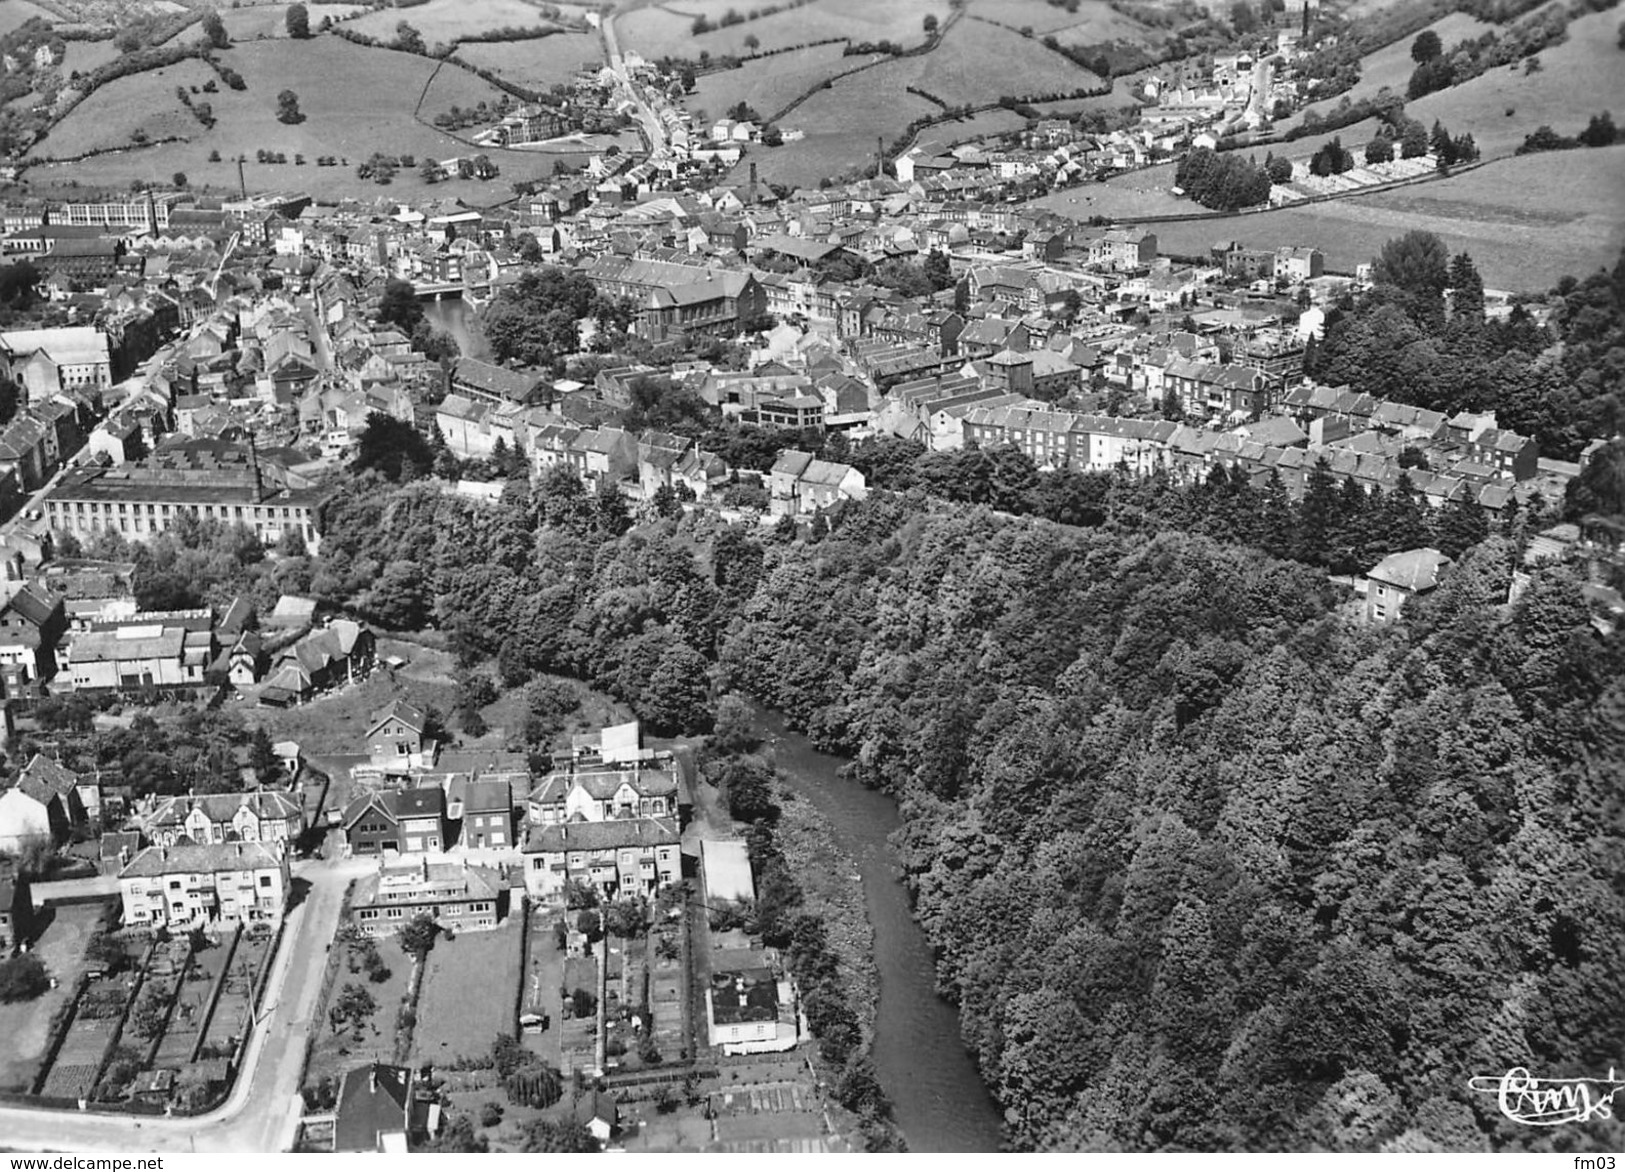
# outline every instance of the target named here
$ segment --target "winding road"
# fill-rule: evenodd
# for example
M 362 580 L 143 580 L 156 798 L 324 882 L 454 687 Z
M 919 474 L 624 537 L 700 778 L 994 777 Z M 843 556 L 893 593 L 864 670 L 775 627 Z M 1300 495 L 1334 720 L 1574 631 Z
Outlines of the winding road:
M 0 1108 L 0 1143 L 11 1150 L 66 1152 L 220 1152 L 277 1153 L 291 1150 L 302 1108 L 298 1091 L 307 1033 L 313 1026 L 327 952 L 338 924 L 344 892 L 349 882 L 371 869 L 366 861 L 318 861 L 295 868 L 295 879 L 310 884 L 301 903 L 288 913 L 286 929 L 265 996 L 264 1007 L 248 1046 L 243 1071 L 224 1105 L 206 1115 L 191 1117 L 149 1117 L 8 1107 Z

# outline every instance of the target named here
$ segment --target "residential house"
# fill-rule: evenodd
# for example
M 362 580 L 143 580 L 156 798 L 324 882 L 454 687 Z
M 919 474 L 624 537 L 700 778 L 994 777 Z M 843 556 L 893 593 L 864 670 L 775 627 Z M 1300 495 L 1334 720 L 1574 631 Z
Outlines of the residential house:
M 304 829 L 303 805 L 298 795 L 268 790 L 235 793 L 191 794 L 165 799 L 145 821 L 146 836 L 154 846 L 173 846 L 180 843 L 213 844 L 238 841 L 272 844 L 282 850 L 290 849 Z
M 1365 615 L 1368 622 L 1381 623 L 1393 622 L 1398 618 L 1405 602 L 1412 597 L 1428 593 L 1436 587 L 1443 572 L 1452 560 L 1433 548 L 1420 548 L 1396 553 L 1388 556 L 1366 573 L 1367 587 Z
M 463 796 L 461 845 L 477 849 L 500 848 L 507 849 L 515 845 L 513 820 L 514 800 L 510 784 L 506 777 L 474 780 L 467 786 Z
M 415 789 L 382 791 L 360 795 L 345 809 L 342 820 L 350 855 L 371 855 L 440 852 L 448 845 L 445 791 L 434 785 Z
M 638 817 L 592 822 L 567 822 L 532 827 L 522 849 L 526 857 L 524 872 L 527 891 L 534 897 L 553 901 L 563 896 L 567 881 L 589 884 L 606 896 L 649 895 L 681 878 L 680 836 L 676 820 Z
M 0 607 L 0 687 L 5 697 L 31 696 L 37 692 L 40 684 L 52 678 L 57 670 L 56 648 L 66 629 L 64 598 L 37 582 L 28 582 L 21 585 Z
M 42 840 L 58 843 L 66 839 L 74 827 L 84 824 L 86 816 L 78 790 L 80 777 L 59 763 L 36 753 L 25 767 L 14 785 L 0 793 L 0 851 L 17 852 L 33 841 Z
M 375 1062 L 348 1070 L 340 1085 L 333 1118 L 333 1152 L 369 1152 L 399 1154 L 407 1152 L 414 1140 L 438 1130 L 439 1109 L 431 1094 L 419 1092 L 411 1067 L 388 1065 Z
M 863 500 L 867 494 L 866 481 L 862 473 L 846 464 L 819 460 L 809 453 L 788 449 L 783 451 L 769 472 L 770 510 L 776 516 L 812 513 L 845 500 Z
M 467 357 L 458 358 L 451 374 L 451 391 L 471 399 L 494 403 L 532 404 L 544 394 L 546 379 L 541 375 L 515 372 L 494 364 Z
M 261 704 L 279 705 L 306 699 L 315 692 L 352 683 L 365 678 L 376 663 L 376 636 L 367 626 L 351 620 L 330 619 L 321 628 L 310 632 L 277 653 L 260 697 Z
M 415 769 L 423 769 L 432 764 L 437 745 L 434 740 L 425 736 L 427 725 L 426 713 L 408 701 L 397 699 L 372 717 L 368 724 L 367 741 L 372 766 L 387 773 L 405 774 Z
M 788 978 L 781 978 L 768 967 L 761 965 L 741 968 L 718 968 L 711 973 L 706 1005 L 709 1043 L 729 1055 L 776 1052 L 792 1049 L 799 1039 L 799 1025 L 793 989 Z
M 290 854 L 265 843 L 232 842 L 149 847 L 136 856 L 118 875 L 126 926 L 180 929 L 230 923 L 275 922 L 281 918 L 291 887 Z
M 378 871 L 358 880 L 351 903 L 353 919 L 360 931 L 367 936 L 391 935 L 419 915 L 427 915 L 444 928 L 456 932 L 496 928 L 507 912 L 507 890 L 498 871 L 461 862 L 432 863 L 425 857 L 418 861 L 391 865 L 381 859 Z

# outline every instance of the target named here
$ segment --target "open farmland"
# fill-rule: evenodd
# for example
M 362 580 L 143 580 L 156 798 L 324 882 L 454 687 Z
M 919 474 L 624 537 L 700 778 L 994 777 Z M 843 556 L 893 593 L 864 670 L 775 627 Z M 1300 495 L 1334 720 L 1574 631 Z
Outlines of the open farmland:
M 912 120 L 939 112 L 939 108 L 922 98 L 905 92 L 895 78 L 885 80 L 877 67 L 839 80 L 833 88 L 817 92 L 784 120 L 783 126 L 804 130 L 806 137 L 775 149 L 755 152 L 762 178 L 795 186 L 815 183 L 822 177 L 837 175 L 874 159 L 877 138 L 890 143 Z
M 1413 34 L 1367 55 L 1360 63 L 1360 81 L 1346 95 L 1351 102 L 1374 96 L 1386 87 L 1403 97 L 1415 65 L 1410 55 L 1410 47 L 1417 34 Z M 1440 38 L 1446 52 L 1461 40 L 1478 36 L 1494 27 L 1464 13 L 1453 13 L 1429 26 Z M 1300 123 L 1305 113 L 1313 111 L 1325 116 L 1343 100 L 1343 95 L 1308 105 L 1291 119 L 1281 124 L 1283 130 Z
M 248 88 L 208 95 L 218 123 L 207 129 L 191 119 L 173 121 L 190 140 L 30 170 L 30 184 L 123 185 L 135 180 L 166 182 L 174 171 L 184 172 L 195 186 L 236 189 L 235 156 L 246 153 L 250 186 L 301 188 L 326 197 L 415 194 L 425 189 L 415 170 L 403 169 L 389 188 L 356 178 L 353 166 L 376 151 L 442 158 L 469 154 L 472 148 L 412 117 L 421 95 L 426 113 L 500 99 L 501 91 L 466 70 L 391 50 L 355 45 L 331 36 L 301 42 L 284 39 L 242 43 L 220 54 L 221 61 L 242 74 Z M 59 157 L 127 142 L 132 127 L 156 118 L 166 127 L 180 107 L 173 91 L 181 76 L 202 81 L 213 74 L 196 61 L 113 81 L 75 109 L 31 153 L 32 157 Z M 488 193 L 508 194 L 514 180 L 549 173 L 551 160 L 533 153 L 489 149 L 502 174 L 490 182 L 459 181 L 436 189 L 476 200 Z M 285 87 L 297 93 L 305 120 L 294 126 L 276 121 L 276 95 Z M 260 149 L 285 153 L 289 163 L 263 166 L 252 161 Z M 313 161 L 322 154 L 350 160 L 350 165 L 318 168 Z M 218 150 L 221 162 L 208 162 L 209 151 Z M 306 165 L 294 165 L 295 154 L 304 154 Z
M 50 135 L 29 152 L 29 158 L 73 157 L 89 151 L 128 145 L 138 131 L 151 140 L 173 136 L 189 137 L 205 130 L 174 93 L 177 86 L 200 86 L 218 75 L 201 61 L 189 59 L 102 87 L 78 104 L 52 131 Z M 196 100 L 213 102 L 221 95 L 200 95 Z
M 915 143 L 927 154 L 945 152 L 955 146 L 979 139 L 1020 130 L 1025 126 L 1026 120 L 1010 111 L 998 109 L 978 113 L 967 119 L 946 122 L 928 127 L 919 134 Z
M 1561 133 L 1572 135 L 1583 129 L 1590 115 L 1612 105 L 1617 119 L 1621 113 L 1617 100 L 1625 88 L 1625 53 L 1617 47 L 1620 12 L 1616 9 L 1573 20 L 1568 26 L 1569 40 L 1538 55 L 1544 68 L 1526 76 L 1522 64 L 1500 67 L 1463 84 L 1428 96 L 1408 105 L 1407 113 L 1429 125 L 1438 118 L 1454 133 L 1470 132 L 1487 158 L 1509 154 L 1538 126 L 1548 123 Z
M 0 5 L 0 36 L 6 35 L 35 17 L 51 20 L 52 16 L 49 12 L 26 0 L 8 0 Z
M 895 81 L 899 89 L 910 84 L 940 98 L 950 106 L 990 102 L 1005 94 L 1020 97 L 1069 92 L 1101 85 L 1099 77 L 1038 42 L 984 22 L 964 20 L 954 26 L 933 52 L 917 57 L 900 59 L 877 67 L 876 73 Z
M 756 37 L 760 51 L 794 46 L 841 36 L 856 42 L 889 40 L 907 46 L 920 45 L 925 39 L 923 20 L 929 14 L 945 22 L 950 10 L 946 0 L 813 0 L 802 6 L 694 36 L 692 29 L 695 16 L 702 15 L 715 22 L 731 7 L 746 13 L 751 6 L 738 0 L 688 0 L 665 7 L 642 8 L 619 17 L 616 24 L 623 44 L 648 56 L 673 56 L 695 58 L 704 50 L 715 56 L 747 53 L 746 37 Z
M 458 933 L 454 939 L 438 941 L 427 957 L 413 1038 L 414 1062 L 444 1064 L 458 1058 L 486 1054 L 497 1033 L 513 1033 L 521 972 L 520 915 L 516 909 L 499 929 Z
M 1114 10 L 1105 0 L 1082 0 L 1075 13 L 1040 0 L 978 0 L 972 11 L 978 17 L 1017 29 L 1031 28 L 1037 38 L 1052 34 L 1062 45 L 1095 44 L 1116 40 L 1145 43 L 1157 35 L 1138 21 Z
M 843 57 L 839 44 L 815 47 L 746 63 L 739 68 L 708 73 L 699 78 L 696 91 L 686 99 L 689 110 L 702 110 L 715 119 L 742 100 L 765 116 L 778 110 L 828 76 L 855 63 L 857 59 Z
M 551 23 L 543 21 L 537 8 L 521 0 L 429 0 L 429 2 L 405 8 L 388 7 L 364 14 L 346 22 L 345 28 L 386 41 L 395 35 L 396 26 L 403 20 L 417 29 L 429 45 L 453 41 L 460 37 L 484 31 L 513 27 L 531 28 Z
M 263 4 L 237 8 L 223 7 L 220 12 L 226 29 L 233 40 L 255 40 L 269 38 L 286 38 L 286 14 L 289 4 Z M 314 33 L 324 16 L 339 20 L 365 10 L 361 5 L 343 4 L 306 4 L 310 27 Z
M 1545 290 L 1566 274 L 1582 275 L 1614 263 L 1625 240 L 1625 207 L 1618 195 L 1625 187 L 1625 148 L 1618 148 L 1527 156 L 1491 164 L 1460 175 L 1385 192 L 1253 215 L 1154 225 L 1162 252 L 1205 255 L 1215 240 L 1233 239 L 1252 248 L 1304 243 L 1323 249 L 1328 268 L 1346 272 L 1374 257 L 1384 242 L 1413 228 L 1436 232 L 1452 252 L 1469 251 L 1489 287 L 1523 291 Z
M 456 56 L 482 68 L 491 70 L 506 80 L 519 85 L 540 89 L 567 82 L 573 74 L 584 67 L 603 65 L 603 43 L 596 35 L 561 32 L 541 39 L 496 43 L 469 43 L 458 46 Z

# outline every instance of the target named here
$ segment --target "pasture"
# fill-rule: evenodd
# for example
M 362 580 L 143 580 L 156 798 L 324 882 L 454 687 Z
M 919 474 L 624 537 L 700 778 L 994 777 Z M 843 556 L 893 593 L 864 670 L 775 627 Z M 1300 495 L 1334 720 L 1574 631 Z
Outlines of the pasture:
M 27 0 L 6 0 L 0 7 L 0 37 L 8 34 L 29 20 L 38 17 L 54 22 L 53 14 Z
M 1163 253 L 1205 254 L 1215 240 L 1232 239 L 1252 247 L 1297 243 L 1322 248 L 1329 270 L 1348 271 L 1374 257 L 1384 241 L 1415 228 L 1436 232 L 1451 250 L 1470 252 L 1488 287 L 1516 291 L 1544 291 L 1565 275 L 1581 276 L 1616 261 L 1625 240 L 1625 209 L 1617 195 L 1625 186 L 1625 147 L 1528 156 L 1496 162 L 1460 175 L 1375 194 L 1252 215 L 1153 225 Z
M 702 50 L 716 56 L 751 52 L 745 38 L 754 37 L 761 52 L 842 36 L 856 42 L 889 40 L 912 48 L 925 40 L 923 21 L 928 14 L 946 22 L 950 10 L 945 0 L 813 0 L 799 7 L 695 35 L 692 30 L 695 16 L 703 15 L 715 23 L 730 7 L 747 13 L 751 6 L 739 0 L 687 0 L 668 6 L 643 8 L 616 18 L 622 44 L 649 56 L 670 55 L 695 59 Z
M 1036 37 L 1052 35 L 1063 45 L 1095 44 L 1116 40 L 1145 43 L 1159 35 L 1135 19 L 1116 11 L 1104 0 L 1082 0 L 1075 13 L 1040 0 L 979 0 L 973 9 L 976 16 L 1016 29 L 1030 28 Z
M 1410 55 L 1411 45 L 1417 34 L 1413 34 L 1368 55 L 1362 59 L 1360 81 L 1346 94 L 1351 102 L 1376 95 L 1383 89 L 1390 89 L 1403 97 L 1415 64 Z M 1453 13 L 1429 26 L 1440 38 L 1446 52 L 1459 41 L 1478 36 L 1494 27 L 1464 13 Z M 1311 104 L 1280 125 L 1282 130 L 1300 123 L 1305 113 L 1313 110 L 1324 116 L 1343 100 L 1340 96 Z
M 857 63 L 858 59 L 842 57 L 841 45 L 827 45 L 801 50 L 747 63 L 738 68 L 705 74 L 699 78 L 696 91 L 685 100 L 690 111 L 705 111 L 713 120 L 741 101 L 748 103 L 766 118 L 835 72 Z
M 601 66 L 604 62 L 603 43 L 597 35 L 562 32 L 540 39 L 497 43 L 466 43 L 458 47 L 456 57 L 493 72 L 515 84 L 539 89 L 565 82 L 581 68 Z
M 458 933 L 453 940 L 440 939 L 428 955 L 417 1010 L 417 1022 L 413 1037 L 414 1063 L 447 1064 L 457 1058 L 487 1054 L 497 1033 L 513 1033 L 522 961 L 520 953 L 520 915 L 515 911 L 501 927 L 492 930 Z
M 933 52 L 916 58 L 906 58 L 877 67 L 876 73 L 896 78 L 899 90 L 907 83 L 933 94 L 952 106 L 992 101 L 1005 94 L 1019 97 L 1068 92 L 1101 84 L 1099 77 L 1038 42 L 984 22 L 966 20 L 957 23 Z
M 443 159 L 473 153 L 474 149 L 412 117 L 421 94 L 425 113 L 500 99 L 501 91 L 465 69 L 390 50 L 355 45 L 334 37 L 317 37 L 305 42 L 280 39 L 240 43 L 220 54 L 222 62 L 241 73 L 248 86 L 240 92 L 221 85 L 218 92 L 194 100 L 209 100 L 218 123 L 207 129 L 186 114 L 174 94 L 176 84 L 206 81 L 213 71 L 195 61 L 124 78 L 105 86 L 68 115 L 31 153 L 31 158 L 71 156 L 87 150 L 128 144 L 133 129 L 144 129 L 151 139 L 163 133 L 184 133 L 188 141 L 105 155 L 80 162 L 32 169 L 29 184 L 122 185 L 135 180 L 167 182 L 174 171 L 184 172 L 195 187 L 237 188 L 236 155 L 248 155 L 248 185 L 261 188 L 296 187 L 327 197 L 417 194 L 426 188 L 414 169 L 402 168 L 389 188 L 355 177 L 355 165 L 375 152 Z M 503 173 L 490 182 L 460 181 L 437 188 L 469 199 L 493 192 L 510 193 L 513 180 L 550 173 L 551 159 L 530 152 L 488 150 Z M 304 120 L 292 126 L 278 122 L 276 94 L 286 87 L 297 93 Z M 287 164 L 259 164 L 252 161 L 259 150 L 285 153 Z M 314 160 L 323 154 L 349 160 L 348 166 L 317 167 Z M 210 150 L 219 151 L 221 162 L 208 162 Z
M 872 166 L 877 139 L 885 139 L 888 144 L 914 119 L 938 112 L 939 108 L 922 98 L 905 92 L 895 77 L 887 79 L 878 67 L 839 80 L 833 88 L 819 91 L 783 120 L 783 127 L 804 130 L 806 137 L 775 149 L 755 152 L 762 178 L 795 186 L 816 183 L 821 177 L 837 175 L 855 167 Z
M 271 38 L 286 38 L 286 14 L 289 4 L 273 3 L 253 5 L 240 8 L 223 8 L 220 15 L 232 40 L 255 40 Z M 311 29 L 314 34 L 324 17 L 331 17 L 337 21 L 366 10 L 359 4 L 323 4 L 307 3 L 306 7 Z
M 1201 207 L 1190 200 L 1171 195 L 1177 165 L 1168 163 L 1118 176 L 1104 183 L 1087 183 L 1053 192 L 1027 205 L 1085 221 L 1094 216 L 1112 218 L 1168 214 L 1175 215 L 1201 212 Z
M 927 154 L 944 152 L 957 145 L 1021 130 L 1026 124 L 1025 120 L 1011 111 L 996 109 L 975 114 L 968 119 L 951 121 L 931 126 L 920 132 L 915 143 Z
M 1616 103 L 1625 83 L 1625 54 L 1617 46 L 1620 15 L 1618 9 L 1594 14 L 1569 22 L 1567 41 L 1538 55 L 1543 68 L 1527 75 L 1522 63 L 1492 70 L 1461 85 L 1428 96 L 1408 105 L 1406 112 L 1429 126 L 1437 118 L 1454 133 L 1471 132 L 1486 158 L 1509 154 L 1541 124 L 1549 124 L 1561 134 L 1573 135 L 1585 127 L 1589 116 Z
M 345 23 L 348 29 L 386 41 L 394 37 L 397 25 L 403 21 L 417 29 L 427 44 L 448 43 L 473 33 L 509 27 L 534 27 L 545 24 L 536 7 L 521 0 L 429 0 L 425 3 L 405 8 L 388 7 L 369 12 Z

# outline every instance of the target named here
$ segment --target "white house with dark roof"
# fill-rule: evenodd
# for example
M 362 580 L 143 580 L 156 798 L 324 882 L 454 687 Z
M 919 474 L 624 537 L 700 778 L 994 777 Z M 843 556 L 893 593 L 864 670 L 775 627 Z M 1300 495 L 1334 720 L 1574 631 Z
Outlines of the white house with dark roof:
M 532 827 L 523 848 L 526 889 L 533 898 L 554 899 L 563 895 L 568 880 L 591 884 L 604 895 L 625 896 L 652 893 L 681 879 L 680 834 L 675 819 L 633 817 L 594 822 L 570 822 Z
M 35 840 L 59 841 L 66 837 L 73 827 L 85 821 L 85 812 L 79 792 L 80 776 L 55 761 L 37 753 L 22 770 L 16 784 L 0 793 L 0 850 L 15 852 Z
M 155 846 L 173 846 L 186 841 L 199 845 L 241 841 L 271 844 L 286 851 L 304 829 L 303 806 L 296 796 L 276 791 L 261 790 L 250 792 L 184 795 L 165 799 L 144 822 L 147 836 Z
M 1445 568 L 1451 564 L 1451 559 L 1434 548 L 1421 548 L 1391 554 L 1367 572 L 1367 588 L 1365 614 L 1367 621 L 1382 623 L 1396 621 L 1406 600 L 1429 592 L 1436 587 Z
M 277 922 L 282 916 L 291 885 L 289 854 L 264 843 L 225 843 L 149 847 L 133 858 L 118 875 L 125 925 L 180 928 L 242 922 Z

